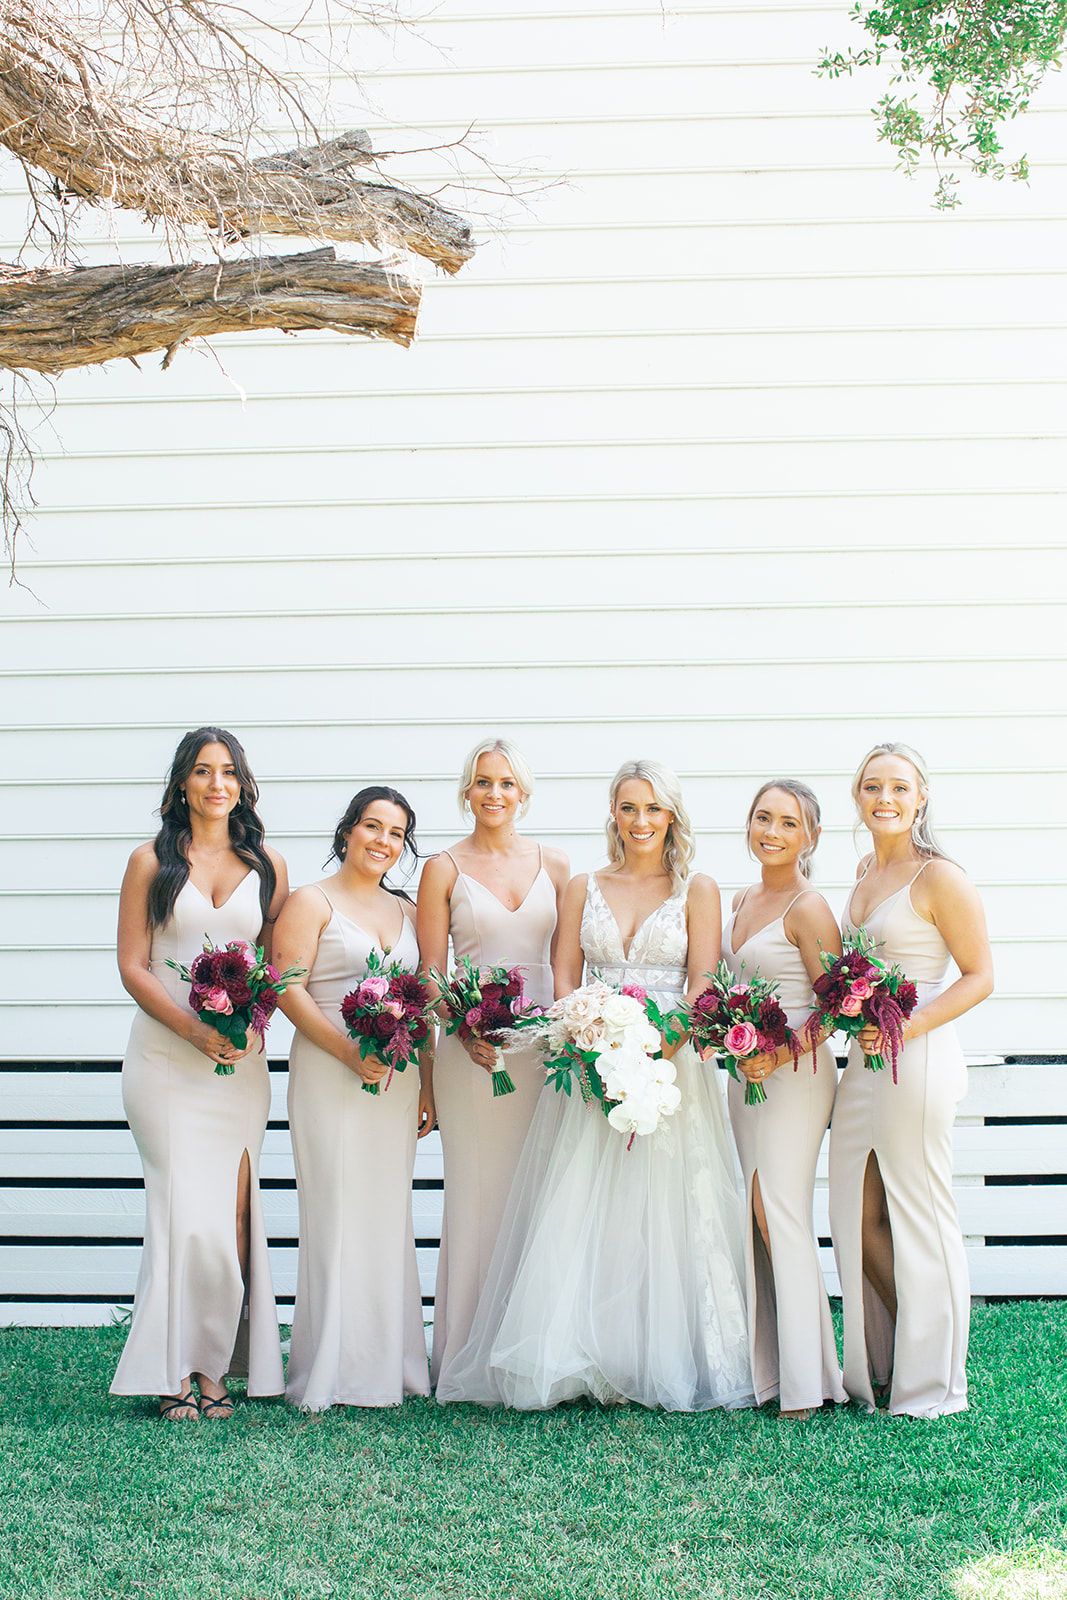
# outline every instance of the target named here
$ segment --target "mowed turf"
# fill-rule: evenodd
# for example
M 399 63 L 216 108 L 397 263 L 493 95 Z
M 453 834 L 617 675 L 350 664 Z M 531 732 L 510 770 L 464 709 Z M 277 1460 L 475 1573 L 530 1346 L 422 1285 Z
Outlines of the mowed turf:
M 810 1425 L 781 1422 L 774 1409 L 681 1416 L 578 1404 L 545 1414 L 512 1414 L 412 1400 L 394 1411 L 339 1410 L 315 1417 L 298 1415 L 280 1401 L 240 1403 L 232 1423 L 161 1424 L 152 1404 L 107 1396 L 124 1330 L 4 1330 L 2 1334 L 0 1600 L 95 1600 L 99 1597 L 216 1600 L 438 1600 L 570 1600 L 574 1597 L 814 1600 L 1053 1600 L 1067 1593 L 1067 1301 L 976 1308 L 972 1325 L 970 1412 L 935 1422 L 869 1417 L 850 1407 L 823 1413 Z

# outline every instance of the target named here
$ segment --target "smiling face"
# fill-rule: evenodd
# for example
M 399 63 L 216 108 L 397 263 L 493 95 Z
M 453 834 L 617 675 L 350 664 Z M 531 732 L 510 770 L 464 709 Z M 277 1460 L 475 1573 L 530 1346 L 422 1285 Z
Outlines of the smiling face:
M 404 848 L 408 816 L 401 807 L 385 799 L 378 799 L 369 802 L 356 822 L 344 832 L 345 848 L 345 863 L 354 867 L 362 873 L 380 880 L 400 858 Z
M 885 754 L 874 757 L 865 767 L 858 788 L 857 801 L 862 821 L 875 837 L 910 833 L 916 818 L 925 806 L 927 795 L 915 767 L 906 757 Z
M 524 795 L 507 758 L 498 752 L 486 752 L 478 757 L 472 782 L 465 797 L 477 824 L 493 828 L 515 822 L 524 799 Z
M 674 814 L 657 800 L 651 784 L 644 779 L 625 779 L 619 786 L 612 813 L 626 855 L 653 855 L 658 859 L 662 856 L 670 826 L 674 819 Z
M 231 752 L 225 744 L 213 742 L 201 747 L 193 766 L 181 787 L 187 803 L 189 814 L 205 819 L 216 820 L 229 816 L 240 800 L 241 786 Z
M 796 797 L 788 791 L 780 788 L 771 788 L 762 794 L 752 813 L 748 831 L 748 845 L 752 855 L 761 865 L 788 866 L 798 863 L 802 853 L 816 842 L 809 833 L 802 809 Z

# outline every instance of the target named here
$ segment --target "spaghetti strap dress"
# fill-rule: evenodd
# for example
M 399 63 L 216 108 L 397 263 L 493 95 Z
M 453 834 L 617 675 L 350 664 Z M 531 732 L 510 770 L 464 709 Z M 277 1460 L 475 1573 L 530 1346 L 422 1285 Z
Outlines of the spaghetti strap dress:
M 731 1079 L 728 1086 L 729 1111 L 746 1187 L 745 1258 L 749 1338 L 756 1398 L 760 1404 L 777 1396 L 782 1410 L 801 1410 L 846 1400 L 827 1294 L 811 1217 L 816 1165 L 833 1106 L 837 1080 L 836 1060 L 828 1044 L 822 1043 L 814 1057 L 805 1054 L 796 1070 L 787 1062 L 764 1080 L 765 1103 L 746 1106 L 744 1084 Z M 783 914 L 734 948 L 735 913 L 729 918 L 723 932 L 723 957 L 735 977 L 760 975 L 776 983 L 790 1028 L 798 1029 L 813 1010 L 814 996 L 800 951 L 786 936 L 784 920 L 795 899 Z M 752 1212 L 753 1181 L 757 1174 L 770 1240 L 770 1258 Z
M 334 1405 L 373 1407 L 399 1405 L 406 1395 L 430 1393 L 411 1209 L 411 1183 L 418 1124 L 419 1073 L 414 1064 L 380 1082 L 378 1096 L 364 1092 L 361 1077 L 297 1031 L 290 1052 L 288 1107 L 299 1198 L 298 1278 L 285 1397 L 305 1411 L 319 1411 Z M 331 910 L 306 984 L 312 1000 L 344 1031 L 340 1002 L 366 975 L 369 952 L 417 972 L 419 956 L 413 925 L 398 903 L 404 927 L 388 954 L 357 924 L 338 911 L 320 889 Z
M 873 1410 L 873 1386 L 891 1382 L 889 1413 L 928 1418 L 961 1411 L 967 1407 L 966 1361 L 970 1310 L 968 1267 L 952 1189 L 952 1132 L 956 1109 L 967 1088 L 966 1063 L 953 1026 L 949 1023 L 905 1044 L 898 1059 L 896 1084 L 889 1064 L 877 1072 L 867 1068 L 855 1042 L 835 1100 L 830 1143 L 830 1216 L 844 1305 L 844 1384 L 851 1397 Z M 913 879 L 870 911 L 864 927 L 878 945 L 878 958 L 898 964 L 917 987 L 920 1006 L 941 991 L 950 953 L 938 930 L 915 911 L 910 897 Z M 870 1155 L 876 1156 L 886 1195 L 893 1241 L 897 1315 L 895 1325 L 863 1271 L 861 1220 L 864 1177 Z M 844 929 L 853 931 L 850 897 Z
M 454 1355 L 465 1344 L 486 1278 L 508 1194 L 544 1080 L 542 1061 L 534 1049 L 508 1049 L 505 1063 L 516 1090 L 511 1094 L 494 1097 L 491 1074 L 473 1063 L 456 1034 L 446 1035 L 441 1029 L 434 1072 L 434 1094 L 444 1158 L 444 1214 L 435 1299 L 431 1371 L 435 1385 L 446 1379 Z M 538 872 L 522 904 L 512 912 L 488 888 L 462 871 L 449 854 L 458 872 L 450 900 L 450 937 L 456 962 L 467 955 L 478 968 L 501 965 L 521 968 L 526 996 L 542 1006 L 551 1005 L 554 993 L 550 957 L 557 912 L 555 887 L 540 858 Z
M 215 1074 L 213 1062 L 163 1024 L 138 1009 L 133 1023 L 122 1072 L 123 1106 L 144 1167 L 146 1215 L 143 1253 L 130 1330 L 111 1389 L 112 1394 L 179 1395 L 183 1381 L 195 1371 L 214 1383 L 247 1372 L 249 1396 L 279 1394 L 284 1385 L 276 1308 L 258 1182 L 258 1165 L 271 1101 L 267 1057 L 256 1048 L 237 1062 L 232 1076 Z M 219 947 L 233 940 L 255 941 L 262 924 L 259 875 L 251 870 L 223 906 L 216 908 L 189 879 L 178 894 L 171 919 L 151 936 L 151 971 L 180 1005 L 188 1005 L 189 986 L 166 962 L 168 958 L 188 966 L 208 940 Z M 246 1295 L 237 1249 L 236 1216 L 238 1173 L 245 1151 L 251 1166 L 249 1283 Z
M 491 1268 L 468 1343 L 437 1390 L 437 1399 L 541 1410 L 582 1396 L 606 1403 L 632 1402 L 682 1412 L 753 1404 L 743 1288 L 742 1211 L 722 1096 L 715 1074 L 686 1043 L 673 1057 L 682 1104 L 652 1134 L 629 1140 L 609 1125 L 600 1103 L 546 1089 L 540 1097 L 503 1220 Z M 635 934 L 628 952 L 594 875 L 590 873 L 580 934 L 588 977 L 594 970 L 611 984 L 638 983 L 665 1009 L 681 1003 L 687 976 L 686 890 L 677 891 L 651 913 Z

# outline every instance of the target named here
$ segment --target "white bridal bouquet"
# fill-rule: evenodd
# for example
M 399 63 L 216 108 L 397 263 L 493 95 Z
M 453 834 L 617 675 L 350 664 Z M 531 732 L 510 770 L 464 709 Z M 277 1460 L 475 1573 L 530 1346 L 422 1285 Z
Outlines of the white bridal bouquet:
M 681 1102 L 673 1064 L 661 1055 L 662 1038 L 673 1044 L 682 1037 L 685 1025 L 680 1013 L 663 1013 L 642 988 L 628 983 L 619 990 L 597 978 L 554 1003 L 544 1016 L 518 1022 L 524 1042 L 533 1042 L 543 1051 L 548 1079 L 558 1091 L 570 1094 L 575 1080 L 586 1102 L 599 1101 L 612 1127 L 630 1138 L 654 1132 L 664 1118 L 673 1114 Z

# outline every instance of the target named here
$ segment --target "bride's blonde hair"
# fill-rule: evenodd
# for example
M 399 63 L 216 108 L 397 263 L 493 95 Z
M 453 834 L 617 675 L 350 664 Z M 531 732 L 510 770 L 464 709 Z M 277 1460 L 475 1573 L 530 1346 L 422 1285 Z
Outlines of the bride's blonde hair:
M 663 865 L 676 889 L 686 882 L 695 854 L 695 847 L 689 815 L 684 803 L 678 778 L 672 770 L 657 762 L 646 760 L 636 760 L 622 764 L 612 780 L 609 796 L 610 812 L 606 827 L 609 861 L 620 866 L 625 860 L 625 850 L 614 815 L 618 794 L 623 783 L 632 780 L 648 782 L 656 802 L 674 814 L 667 830 L 662 857 Z

